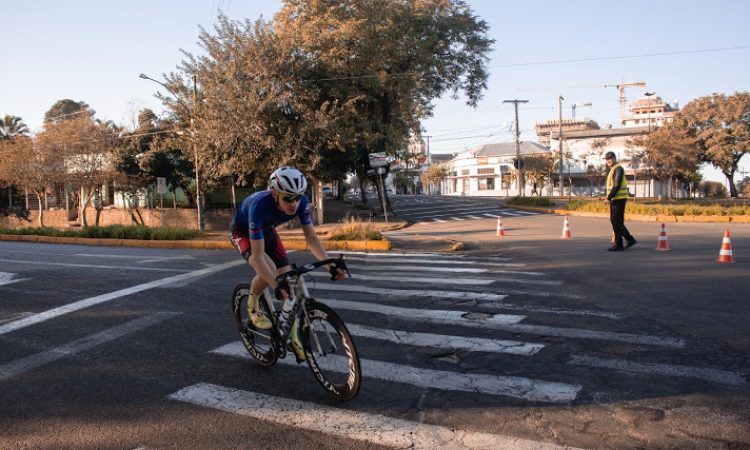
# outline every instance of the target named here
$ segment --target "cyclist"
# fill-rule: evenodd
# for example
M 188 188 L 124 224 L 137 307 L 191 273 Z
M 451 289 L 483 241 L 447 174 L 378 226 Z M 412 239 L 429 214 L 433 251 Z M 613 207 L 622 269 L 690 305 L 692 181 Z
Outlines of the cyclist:
M 256 192 L 245 199 L 238 209 L 230 227 L 230 239 L 237 250 L 248 262 L 256 274 L 252 281 L 247 306 L 248 319 L 256 329 L 269 329 L 272 325 L 270 320 L 259 306 L 259 297 L 266 287 L 273 288 L 277 299 L 285 303 L 289 292 L 288 287 L 277 283 L 276 277 L 290 270 L 290 265 L 285 248 L 276 230 L 278 225 L 297 218 L 300 224 L 310 251 L 319 261 L 328 257 L 322 244 L 316 234 L 312 223 L 309 202 L 305 194 L 307 187 L 307 180 L 297 168 L 283 165 L 270 175 L 268 190 Z M 290 332 L 290 347 L 294 352 L 298 363 L 305 360 L 305 354 L 298 335 L 298 324 L 295 319 Z M 343 270 L 328 266 L 332 275 L 338 281 L 344 278 Z

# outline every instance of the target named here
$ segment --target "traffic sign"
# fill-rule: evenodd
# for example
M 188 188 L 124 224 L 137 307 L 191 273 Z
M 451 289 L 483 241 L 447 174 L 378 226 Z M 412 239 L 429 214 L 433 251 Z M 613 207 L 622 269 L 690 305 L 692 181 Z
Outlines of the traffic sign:
M 167 191 L 166 178 L 164 177 L 157 177 L 157 193 L 160 194 L 165 194 Z

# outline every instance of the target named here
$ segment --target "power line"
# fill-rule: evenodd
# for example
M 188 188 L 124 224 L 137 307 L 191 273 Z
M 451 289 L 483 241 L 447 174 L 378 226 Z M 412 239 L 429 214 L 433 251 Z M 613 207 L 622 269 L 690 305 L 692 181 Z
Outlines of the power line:
M 541 65 L 560 64 L 578 62 L 586 62 L 608 60 L 642 58 L 649 57 L 681 55 L 703 53 L 729 51 L 750 49 L 750 45 L 743 45 L 741 46 L 712 48 L 665 52 L 629 55 L 611 56 L 598 57 L 574 59 L 556 60 L 532 62 L 519 63 L 496 65 L 490 67 L 497 68 L 518 67 L 522 66 Z
M 663 52 L 626 55 L 618 55 L 584 58 L 526 62 L 494 65 L 489 68 L 503 68 L 518 67 L 538 65 L 548 65 L 609 60 L 642 58 L 664 56 L 671 56 L 693 54 L 745 50 L 750 49 L 750 45 L 741 45 L 738 46 L 683 50 Z M 339 81 L 373 78 L 389 78 L 410 77 L 416 75 L 412 72 L 399 72 L 401 73 L 383 74 L 373 74 L 313 79 L 304 79 L 299 81 L 306 82 Z M 570 88 L 579 88 L 583 86 L 573 86 Z

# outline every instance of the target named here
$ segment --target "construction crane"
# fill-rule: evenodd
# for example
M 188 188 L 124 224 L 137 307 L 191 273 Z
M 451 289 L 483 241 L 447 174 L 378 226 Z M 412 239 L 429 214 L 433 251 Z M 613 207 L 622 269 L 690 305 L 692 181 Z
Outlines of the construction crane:
M 646 88 L 646 83 L 642 81 L 636 82 L 625 82 L 618 84 L 607 84 L 603 87 L 616 87 L 619 92 L 620 112 L 620 116 L 621 124 L 623 124 L 626 116 L 626 100 L 625 89 L 628 87 L 639 87 Z

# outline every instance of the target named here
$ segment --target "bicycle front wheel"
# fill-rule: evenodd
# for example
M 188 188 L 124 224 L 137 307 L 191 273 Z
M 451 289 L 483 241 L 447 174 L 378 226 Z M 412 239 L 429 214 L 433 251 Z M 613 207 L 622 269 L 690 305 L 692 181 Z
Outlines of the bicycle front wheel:
M 232 310 L 235 324 L 243 344 L 251 356 L 261 365 L 267 367 L 274 365 L 278 358 L 278 354 L 274 351 L 273 342 L 272 330 L 264 330 L 255 328 L 249 320 L 246 311 L 247 304 L 250 288 L 249 284 L 241 284 L 235 287 L 232 304 Z M 258 302 L 262 310 L 266 313 L 268 317 L 273 317 L 263 295 Z
M 316 378 L 323 388 L 339 400 L 351 400 L 356 396 L 360 388 L 361 380 L 361 373 L 359 357 L 353 341 L 344 323 L 332 309 L 323 304 L 314 301 L 307 304 L 307 311 L 309 322 L 304 323 L 302 329 L 302 339 L 306 354 L 308 364 Z

